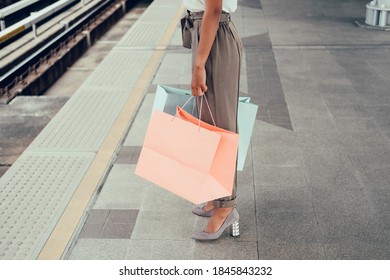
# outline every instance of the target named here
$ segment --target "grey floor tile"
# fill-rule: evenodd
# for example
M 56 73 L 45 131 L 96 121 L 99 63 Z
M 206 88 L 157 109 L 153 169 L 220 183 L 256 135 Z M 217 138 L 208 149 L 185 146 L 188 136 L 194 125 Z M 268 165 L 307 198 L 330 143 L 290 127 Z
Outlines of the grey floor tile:
M 115 223 L 111 224 L 106 224 L 106 225 L 101 234 L 100 238 L 105 239 L 130 239 L 133 227 L 133 225 L 120 223 Z
M 257 242 L 253 241 L 249 242 L 240 240 L 240 237 L 232 237 L 228 236 L 225 238 L 219 239 L 213 242 L 203 242 L 195 241 L 194 249 L 193 250 L 192 259 L 201 260 L 258 260 L 257 246 Z
M 104 224 L 91 223 L 89 224 L 84 224 L 84 225 L 79 235 L 78 236 L 79 239 L 89 238 L 93 238 L 97 239 L 101 237 L 101 233 L 103 229 L 104 225 Z
M 354 168 L 349 165 L 344 166 L 305 166 L 305 174 L 307 178 L 309 185 L 322 186 L 320 187 L 327 188 L 341 187 L 346 188 L 362 188 L 361 184 Z
M 364 186 L 368 187 L 389 186 L 390 182 L 389 165 L 384 165 L 386 166 L 375 166 L 357 167 L 359 173 L 362 179 L 363 183 Z
M 343 132 L 339 132 L 340 136 L 340 140 L 341 144 L 345 147 L 353 147 L 358 148 L 373 147 L 385 150 L 389 150 L 389 143 L 381 131 L 374 130 L 370 131 L 365 131 L 361 130 L 361 131 L 348 132 L 344 131 Z
M 257 147 L 266 148 L 273 148 L 282 147 L 291 148 L 296 147 L 296 140 L 294 135 L 292 131 L 278 127 L 274 131 L 271 127 L 269 130 L 264 127 L 263 129 L 261 124 L 259 127 L 255 127 L 252 134 L 252 145 Z
M 319 243 L 300 243 L 276 241 L 268 240 L 264 240 L 264 241 L 260 239 L 258 243 L 259 259 L 264 260 L 322 260 L 326 258 L 325 251 L 323 244 Z
M 146 240 L 130 240 L 126 247 L 126 253 L 123 259 L 136 260 L 188 260 L 192 258 L 192 254 L 194 246 L 194 241 L 190 239 L 186 240 L 163 240 L 157 239 L 153 240 L 150 239 Z
M 255 186 L 257 187 L 262 186 L 266 187 L 267 186 L 275 186 L 273 187 L 282 186 L 304 186 L 307 184 L 305 176 L 303 167 L 287 166 L 282 166 L 260 165 L 256 164 L 254 168 L 255 176 Z
M 289 104 L 288 106 L 291 117 L 294 118 L 295 116 L 312 117 L 320 117 L 318 116 L 325 117 L 329 117 L 330 115 L 327 107 L 323 102 L 319 102 L 315 104 Z
M 326 105 L 362 105 L 359 95 L 355 93 L 335 93 L 329 92 L 331 93 L 326 92 L 322 92 L 321 95 L 325 101 Z
M 142 146 L 122 146 L 122 147 L 119 152 L 116 159 L 115 160 L 115 164 L 136 164 L 138 161 L 139 156 L 142 148 Z
M 302 148 L 301 153 L 304 166 L 342 166 L 351 165 L 351 161 L 348 155 L 349 155 L 344 149 L 335 147 L 337 148 Z
M 253 161 L 252 148 L 252 144 L 251 144 L 248 150 L 243 170 L 237 172 L 237 183 L 241 188 L 241 186 L 252 187 L 254 186 L 253 171 Z
M 374 147 L 351 147 L 347 148 L 348 155 L 351 160 L 353 165 L 361 170 L 367 167 L 379 166 L 388 167 L 390 171 L 390 147 L 386 150 Z
M 340 137 L 337 132 L 331 130 L 325 131 L 317 130 L 315 131 L 299 131 L 295 132 L 296 141 L 297 145 L 301 148 L 316 148 L 314 149 L 322 148 L 326 149 L 331 148 L 335 148 L 342 147 Z
M 366 189 L 367 197 L 370 201 L 370 205 L 376 214 L 378 218 L 379 222 L 386 231 L 387 229 L 389 234 L 390 232 L 390 190 L 388 186 L 385 186 L 381 187 L 374 187 Z
M 255 191 L 256 193 L 256 211 L 261 212 L 285 212 L 310 213 L 314 211 L 313 206 L 313 201 L 311 188 L 307 187 L 256 187 Z
M 154 185 L 149 187 L 145 195 L 144 200 L 140 208 L 141 210 L 152 211 L 181 211 L 184 209 L 190 209 L 194 206 L 192 203 L 156 185 Z M 185 187 L 185 183 L 183 181 L 183 187 Z
M 317 212 L 316 215 L 320 232 L 324 243 L 360 242 L 364 243 L 367 242 L 372 243 L 385 244 L 389 242 L 389 237 L 384 235 L 384 230 L 377 220 L 374 211 L 366 212 L 359 212 L 346 214 L 336 211 L 330 212 Z
M 328 104 L 327 106 L 331 114 L 335 117 L 354 118 L 365 118 L 369 117 L 369 114 L 364 106 L 352 104 L 353 105 L 340 105 Z
M 300 212 L 259 212 L 257 215 L 257 221 L 258 241 L 267 242 L 297 243 L 308 244 L 321 242 L 320 230 L 317 224 L 315 212 L 308 212 L 304 213 Z
M 143 144 L 148 125 L 151 116 L 154 99 L 154 94 L 147 94 L 144 99 L 136 116 L 132 124 L 128 134 L 124 142 L 123 146 L 142 146 Z
M 80 233 L 79 238 L 91 238 L 114 239 L 129 239 L 130 237 L 136 221 L 137 220 L 138 210 L 102 209 L 92 209 Z
M 338 243 L 325 243 L 324 245 L 326 254 L 326 258 L 332 260 L 390 260 L 390 246 L 387 244 L 370 242 L 368 239 L 364 241 L 345 241 Z
M 149 188 L 156 187 L 152 184 L 134 174 L 135 170 L 135 166 L 133 165 L 115 164 L 112 169 L 100 193 L 94 206 L 94 209 L 139 209 L 142 205 Z
M 367 197 L 366 190 L 362 188 L 341 188 L 335 185 L 324 188 L 323 186 L 316 185 L 312 187 L 312 200 L 313 206 L 316 212 L 330 212 L 337 213 L 341 215 L 351 215 L 355 213 L 370 213 L 372 210 L 372 201 Z
M 257 241 L 256 222 L 257 224 L 256 217 L 256 212 L 257 210 L 255 204 L 255 200 L 254 194 L 245 196 L 243 196 L 238 193 L 237 210 L 239 214 L 240 240 L 243 241 Z
M 170 53 L 166 53 L 156 74 L 153 81 L 153 84 L 178 84 L 178 79 L 180 79 L 180 84 L 184 84 L 189 85 L 191 80 L 191 65 L 192 61 L 191 56 L 191 52 Z M 172 75 L 173 72 L 176 75 Z
M 99 238 L 102 232 L 110 211 L 109 209 L 95 209 L 97 210 L 92 209 L 88 215 L 88 217 L 80 233 L 79 238 Z
M 134 240 L 153 239 L 166 240 L 186 240 L 191 237 L 198 219 L 191 211 L 191 208 L 187 211 L 181 210 L 174 210 L 170 211 L 168 207 L 159 211 L 140 211 L 131 239 Z
M 299 150 L 298 148 L 282 147 L 273 147 L 265 148 L 254 146 L 253 149 L 253 157 L 256 164 L 267 165 L 290 166 L 302 166 L 302 163 Z
M 353 118 L 335 117 L 334 120 L 335 126 L 339 131 L 343 132 L 347 132 L 370 131 L 375 130 L 379 128 L 377 124 L 376 123 L 374 118 Z
M 129 241 L 122 239 L 79 239 L 72 250 L 68 258 L 70 260 L 123 260 L 126 253 L 126 248 Z
M 292 118 L 292 122 L 294 130 L 295 131 L 297 132 L 302 131 L 313 131 L 317 130 L 324 131 L 335 130 L 335 125 L 331 117 L 325 116 L 327 117 L 303 117 L 297 116 Z

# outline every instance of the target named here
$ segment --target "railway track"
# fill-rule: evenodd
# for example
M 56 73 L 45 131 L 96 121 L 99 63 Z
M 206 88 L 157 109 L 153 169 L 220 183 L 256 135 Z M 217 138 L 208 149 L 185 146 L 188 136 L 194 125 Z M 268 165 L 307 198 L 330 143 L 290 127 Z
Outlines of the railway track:
M 39 95 L 52 85 L 66 70 L 74 62 L 113 24 L 120 19 L 123 15 L 140 1 L 122 0 L 92 0 L 87 3 L 82 1 L 74 5 L 37 27 L 10 44 L 2 47 L 0 51 L 0 103 L 9 103 L 16 95 Z M 63 0 L 57 2 L 57 6 L 74 0 Z M 39 36 L 35 36 L 38 31 Z

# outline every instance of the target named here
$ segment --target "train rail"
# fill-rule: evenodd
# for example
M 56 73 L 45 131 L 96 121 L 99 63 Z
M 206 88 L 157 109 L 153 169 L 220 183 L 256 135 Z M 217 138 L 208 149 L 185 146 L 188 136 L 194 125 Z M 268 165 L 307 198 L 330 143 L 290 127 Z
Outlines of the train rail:
M 101 0 L 99 4 L 90 9 L 76 20 L 61 20 L 62 29 L 53 36 L 49 37 L 44 43 L 17 58 L 6 64 L 2 64 L 0 71 L 0 103 L 7 103 L 19 94 L 28 95 L 39 95 L 46 89 L 53 84 L 60 75 L 65 72 L 67 68 L 83 54 L 94 41 L 117 20 L 122 17 L 125 12 L 135 5 L 139 1 L 111 0 Z

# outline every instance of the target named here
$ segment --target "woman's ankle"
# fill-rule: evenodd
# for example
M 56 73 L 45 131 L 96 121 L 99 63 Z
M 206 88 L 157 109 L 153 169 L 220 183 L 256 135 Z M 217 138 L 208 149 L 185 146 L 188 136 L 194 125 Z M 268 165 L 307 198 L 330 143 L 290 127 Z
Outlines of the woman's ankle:
M 214 210 L 214 206 L 212 202 L 207 202 L 205 206 L 204 205 L 203 210 L 208 211 L 212 210 L 213 208 Z

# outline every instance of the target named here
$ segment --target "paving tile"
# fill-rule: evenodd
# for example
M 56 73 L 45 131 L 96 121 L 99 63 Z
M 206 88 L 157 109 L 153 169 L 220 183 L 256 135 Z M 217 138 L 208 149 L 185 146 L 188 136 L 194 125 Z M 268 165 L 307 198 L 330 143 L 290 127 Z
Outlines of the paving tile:
M 87 219 L 80 233 L 79 238 L 98 238 L 101 236 L 101 232 L 102 232 L 110 211 L 109 209 L 100 209 L 94 210 L 92 209 L 89 214 Z
M 379 129 L 378 125 L 376 123 L 374 118 L 350 118 L 336 117 L 332 120 L 334 120 L 335 128 L 342 132 L 366 131 L 370 131 L 374 130 Z
M 340 142 L 343 146 L 348 147 L 364 148 L 373 147 L 385 150 L 389 150 L 389 142 L 381 132 L 376 130 L 366 131 L 360 130 L 362 131 L 357 131 L 349 132 L 347 131 L 339 132 L 340 138 Z
M 239 214 L 240 239 L 240 241 L 257 241 L 256 223 L 256 217 L 255 212 L 256 214 L 255 197 L 254 190 L 251 191 L 251 193 L 247 192 L 243 194 L 239 188 L 237 192 L 237 210 Z
M 346 150 L 351 161 L 353 165 L 361 170 L 367 167 L 380 166 L 384 167 L 388 166 L 390 171 L 390 148 L 385 150 L 380 148 L 372 147 L 350 147 L 346 149 Z
M 304 186 L 307 184 L 303 168 L 301 167 L 290 166 L 262 165 L 255 165 L 254 169 L 255 175 L 255 186 L 257 187 L 262 186 L 266 187 L 267 186 Z
M 82 229 L 78 237 L 80 239 L 88 238 L 92 238 L 97 239 L 101 237 L 101 233 L 104 227 L 104 224 L 92 223 L 87 223 L 89 224 L 84 224 Z
M 388 186 L 382 186 L 377 187 L 367 188 L 366 192 L 367 198 L 370 202 L 370 206 L 375 212 L 379 222 L 384 229 L 390 234 L 390 190 Z
M 335 93 L 329 92 L 331 93 L 326 92 L 322 92 L 321 95 L 326 105 L 363 105 L 361 101 L 360 96 L 356 93 L 341 93 L 343 92 L 337 93 L 339 92 Z
M 327 116 L 323 117 L 307 117 L 295 116 L 291 118 L 291 119 L 294 130 L 294 131 L 298 132 L 313 131 L 319 131 L 317 130 L 324 131 L 330 131 L 330 130 L 334 131 L 335 129 L 335 125 L 333 121 L 330 117 Z
M 364 118 L 369 117 L 369 114 L 364 106 L 352 104 L 353 105 L 340 105 L 328 104 L 327 107 L 331 114 L 335 117 L 339 117 L 360 118 Z
M 115 161 L 115 164 L 136 164 L 138 161 L 138 159 L 142 149 L 142 146 L 122 146 L 119 152 Z
M 92 238 L 115 239 L 121 239 L 125 238 L 129 239 L 130 237 L 136 221 L 137 220 L 138 210 L 134 210 L 98 209 L 92 209 L 90 212 L 89 217 L 83 227 L 80 234 L 79 238 Z
M 323 244 L 319 243 L 305 243 L 307 242 L 298 243 L 286 241 L 287 242 L 282 241 L 262 240 L 260 239 L 258 243 L 259 259 L 264 260 L 322 260 L 326 259 L 325 250 Z
M 342 96 L 356 95 L 356 89 L 349 84 L 338 84 L 321 82 L 321 80 L 318 84 L 318 89 L 321 93 L 323 96 L 327 96 L 323 94 L 327 94 L 329 96 L 337 95 Z M 333 104 L 333 102 L 330 103 Z
M 308 166 L 341 166 L 350 165 L 351 161 L 348 153 L 344 149 L 335 147 L 337 148 L 302 148 L 301 153 L 302 155 L 303 165 Z
M 238 186 L 252 187 L 254 186 L 253 171 L 253 163 L 252 148 L 252 144 L 251 144 L 248 150 L 243 170 L 237 172 L 237 182 Z
M 338 211 L 329 211 L 327 212 L 316 212 L 316 217 L 318 222 L 318 226 L 324 243 L 338 243 L 355 242 L 370 243 L 385 244 L 388 237 L 384 235 L 384 230 L 375 217 L 375 212 L 359 212 L 347 214 L 344 214 Z
M 296 138 L 293 132 L 276 126 L 263 124 L 264 123 L 256 123 L 252 133 L 252 139 L 251 139 L 253 147 L 272 148 L 281 147 L 292 148 L 296 147 Z
M 308 130 L 304 131 L 299 131 L 295 132 L 295 141 L 299 147 L 303 149 L 310 148 L 318 149 L 339 148 L 343 147 L 341 142 L 340 135 L 336 132 L 331 130 L 327 131 L 315 130 Z
M 154 239 L 163 240 L 187 240 L 192 234 L 194 230 L 194 225 L 198 219 L 188 208 L 188 211 L 178 210 L 169 211 L 169 208 L 158 211 L 140 211 L 132 236 L 132 240 Z
M 154 94 L 146 94 L 146 95 L 133 122 L 126 138 L 123 144 L 125 146 L 142 146 L 143 144 L 148 125 L 151 116 L 154 99 Z
M 129 239 L 131 236 L 135 223 L 136 223 L 139 210 L 130 210 L 112 209 L 109 214 L 103 230 L 102 229 L 101 238 L 121 239 L 119 238 Z
M 331 212 L 338 213 L 342 215 L 351 215 L 357 213 L 368 213 L 372 211 L 373 203 L 367 195 L 365 189 L 361 188 L 340 188 L 336 185 L 327 187 L 325 188 L 319 185 L 315 185 L 311 187 L 312 189 L 312 201 L 313 207 L 316 212 Z
M 104 225 L 109 215 L 110 211 L 109 209 L 92 209 L 89 213 L 86 222 L 88 224 L 99 224 Z
M 257 228 L 259 241 L 266 242 L 309 244 L 318 243 L 322 242 L 319 228 L 317 224 L 315 212 L 257 212 Z
M 100 238 L 105 239 L 130 239 L 132 231 L 134 225 L 126 224 L 107 223 L 101 234 Z
M 72 260 L 123 260 L 125 256 L 127 244 L 128 244 L 129 240 L 122 239 L 118 240 L 112 239 L 79 239 L 75 245 L 72 249 L 67 259 Z
M 115 164 L 111 170 L 95 203 L 94 209 L 139 209 L 144 201 L 148 188 L 155 187 L 152 183 L 150 183 L 136 175 L 135 174 L 135 165 L 119 164 Z
M 0 166 L 0 177 L 1 177 L 6 173 L 9 168 L 9 166 Z
M 313 201 L 311 188 L 307 187 L 290 187 L 255 187 L 256 206 L 256 210 L 260 212 L 290 212 L 309 213 L 314 211 L 313 205 Z
M 367 187 L 388 186 L 390 181 L 389 169 L 389 165 L 384 165 L 386 166 L 373 166 L 357 167 L 359 175 L 360 175 L 362 179 L 363 185 Z
M 130 240 L 126 247 L 126 253 L 123 259 L 134 260 L 188 260 L 192 259 L 192 254 L 194 245 L 194 241 L 190 239 L 186 240 L 166 240 L 162 241 L 158 239 L 149 239 L 145 240 Z
M 144 198 L 142 205 L 140 207 L 141 210 L 154 211 L 159 211 L 163 208 L 163 211 L 169 210 L 170 211 L 177 211 L 185 209 L 191 209 L 193 205 L 192 203 L 184 199 L 179 196 L 168 191 L 158 186 L 154 185 L 149 187 L 148 188 Z M 185 187 L 185 182 L 183 182 L 183 187 Z M 166 208 L 169 204 L 169 209 Z
M 306 166 L 304 168 L 306 177 L 309 185 L 322 186 L 320 187 L 327 188 L 340 187 L 347 188 L 361 188 L 362 186 L 357 173 L 353 167 L 349 166 Z
M 221 238 L 215 241 L 211 242 L 205 242 L 195 241 L 191 258 L 197 260 L 258 260 L 257 245 L 256 241 L 249 242 L 245 241 L 240 241 L 240 237 L 232 237 L 228 236 L 225 238 Z
M 180 84 L 185 84 L 189 85 L 191 80 L 191 66 L 192 60 L 191 55 L 192 57 L 190 50 L 185 52 L 167 52 L 164 57 L 158 70 L 152 82 L 154 84 L 178 84 L 178 77 L 182 77 L 179 79 L 181 80 Z M 176 75 L 172 75 L 173 72 Z
M 326 106 L 322 103 L 318 103 L 316 104 L 312 104 L 308 105 L 304 104 L 289 104 L 288 108 L 291 115 L 292 116 L 315 117 L 319 117 L 317 116 L 325 117 L 329 117 L 329 112 L 327 106 Z
M 302 166 L 302 163 L 300 155 L 300 151 L 298 148 L 280 147 L 273 147 L 265 148 L 254 146 L 253 149 L 253 158 L 256 163 L 255 165 L 267 165 L 290 166 Z
M 333 260 L 388 260 L 390 257 L 390 246 L 385 243 L 379 243 L 371 242 L 368 240 L 363 241 L 359 240 L 360 241 L 345 241 L 338 243 L 326 243 L 322 246 L 324 246 L 326 255 L 326 259 Z

